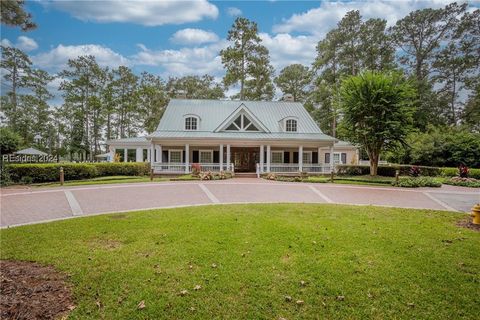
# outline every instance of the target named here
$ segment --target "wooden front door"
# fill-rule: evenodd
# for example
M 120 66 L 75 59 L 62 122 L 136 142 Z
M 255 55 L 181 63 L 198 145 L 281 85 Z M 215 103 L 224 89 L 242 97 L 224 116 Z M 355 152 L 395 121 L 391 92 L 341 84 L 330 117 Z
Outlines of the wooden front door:
M 231 150 L 231 162 L 234 164 L 236 172 L 256 172 L 256 165 L 259 161 L 259 148 L 255 148 L 249 147 L 242 148 L 233 147 Z

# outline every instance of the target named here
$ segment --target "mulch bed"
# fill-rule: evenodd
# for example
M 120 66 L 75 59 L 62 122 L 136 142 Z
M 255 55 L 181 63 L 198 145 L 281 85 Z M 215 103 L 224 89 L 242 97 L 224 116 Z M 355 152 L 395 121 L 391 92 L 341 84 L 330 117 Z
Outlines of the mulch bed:
M 32 262 L 20 261 L 0 260 L 0 319 L 58 319 L 66 315 L 69 311 L 74 309 L 73 299 L 66 275 L 57 271 L 51 266 L 45 266 Z
M 480 225 L 474 224 L 472 222 L 470 218 L 469 219 L 461 220 L 462 221 L 458 222 L 458 226 L 470 229 L 475 231 L 480 232 Z

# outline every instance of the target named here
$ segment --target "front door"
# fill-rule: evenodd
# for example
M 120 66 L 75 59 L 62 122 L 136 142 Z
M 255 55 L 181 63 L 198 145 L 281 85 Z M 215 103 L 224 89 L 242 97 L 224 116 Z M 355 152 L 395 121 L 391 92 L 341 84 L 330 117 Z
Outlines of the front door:
M 231 150 L 231 157 L 232 157 L 231 161 L 235 167 L 235 172 L 256 172 L 256 165 L 259 161 L 259 148 L 248 147 L 242 148 L 233 147 Z

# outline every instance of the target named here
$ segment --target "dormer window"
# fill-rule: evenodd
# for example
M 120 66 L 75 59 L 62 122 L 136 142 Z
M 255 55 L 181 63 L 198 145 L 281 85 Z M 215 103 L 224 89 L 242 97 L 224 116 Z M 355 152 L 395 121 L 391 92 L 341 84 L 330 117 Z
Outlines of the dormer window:
M 297 120 L 293 119 L 287 119 L 285 123 L 285 131 L 288 132 L 297 132 Z
M 185 118 L 185 130 L 197 130 L 198 128 L 198 118 L 191 116 Z

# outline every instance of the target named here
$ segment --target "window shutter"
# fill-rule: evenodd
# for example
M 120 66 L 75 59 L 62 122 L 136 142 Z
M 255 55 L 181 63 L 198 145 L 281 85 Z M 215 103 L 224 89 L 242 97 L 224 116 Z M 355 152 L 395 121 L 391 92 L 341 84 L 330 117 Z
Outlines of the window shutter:
M 213 163 L 219 163 L 219 151 L 213 151 Z
M 325 162 L 326 164 L 330 163 L 330 153 L 325 153 Z
M 182 161 L 184 164 L 186 159 L 185 156 L 186 155 L 185 151 L 182 151 Z
M 199 163 L 199 152 L 198 150 L 194 150 L 193 152 L 192 150 L 192 163 Z
M 318 152 L 312 152 L 312 162 L 313 164 L 317 164 L 318 162 Z
M 341 153 L 341 160 L 342 164 L 346 164 L 347 158 L 347 154 L 345 153 Z
M 162 150 L 162 162 L 168 162 L 168 151 L 166 150 Z
M 293 163 L 298 163 L 299 159 L 299 154 L 298 152 L 294 152 L 293 155 Z
M 289 151 L 285 151 L 284 154 L 284 163 L 290 163 L 290 153 Z

